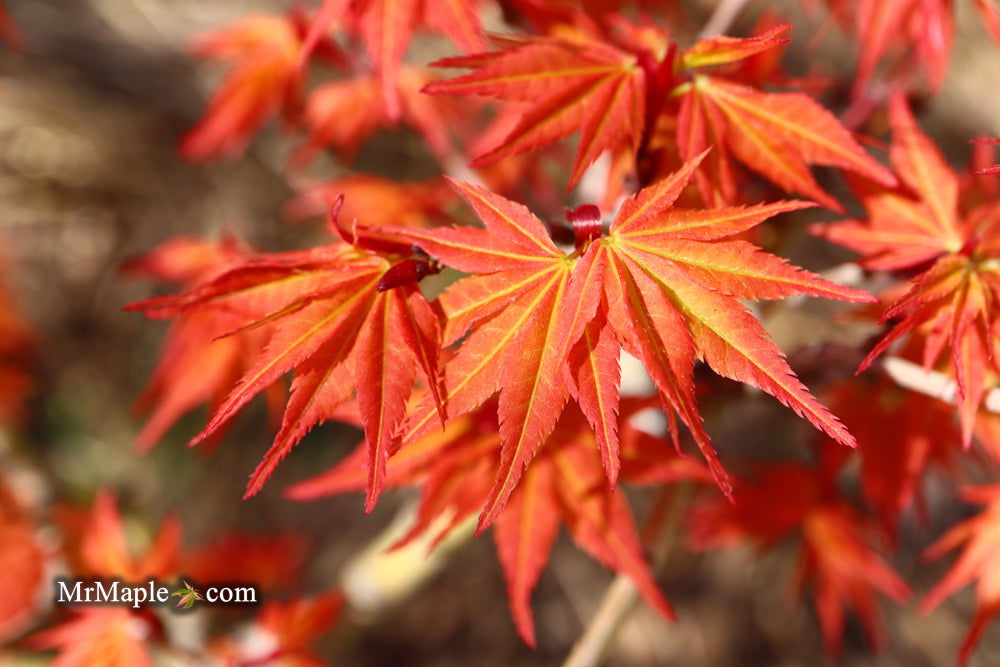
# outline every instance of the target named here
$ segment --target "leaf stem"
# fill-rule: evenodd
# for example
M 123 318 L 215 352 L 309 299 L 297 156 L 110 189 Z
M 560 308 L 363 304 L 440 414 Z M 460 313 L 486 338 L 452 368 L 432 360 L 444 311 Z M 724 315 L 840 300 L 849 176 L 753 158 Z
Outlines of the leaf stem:
M 635 586 L 627 576 L 619 574 L 606 591 L 594 615 L 584 633 L 577 641 L 562 667 L 595 667 L 601 663 L 614 643 L 619 631 L 624 625 L 639 598 L 639 594 Z M 654 575 L 664 566 L 677 540 L 682 516 L 693 490 L 693 483 L 685 482 L 672 488 L 669 509 L 663 513 L 653 511 L 648 519 L 655 521 L 662 520 L 650 559 L 651 568 Z

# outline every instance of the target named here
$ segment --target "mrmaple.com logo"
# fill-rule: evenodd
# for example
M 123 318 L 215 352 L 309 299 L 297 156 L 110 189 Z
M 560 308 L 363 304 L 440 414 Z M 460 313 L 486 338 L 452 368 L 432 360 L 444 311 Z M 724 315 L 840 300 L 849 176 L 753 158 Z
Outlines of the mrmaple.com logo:
M 177 598 L 175 606 L 184 609 L 191 609 L 196 603 L 246 605 L 256 604 L 258 600 L 256 587 L 239 585 L 215 585 L 205 588 L 203 593 L 184 580 L 170 588 L 154 579 L 140 584 L 112 579 L 102 580 L 56 579 L 55 604 L 74 605 L 132 606 L 133 610 L 145 605 L 164 605 L 173 597 Z

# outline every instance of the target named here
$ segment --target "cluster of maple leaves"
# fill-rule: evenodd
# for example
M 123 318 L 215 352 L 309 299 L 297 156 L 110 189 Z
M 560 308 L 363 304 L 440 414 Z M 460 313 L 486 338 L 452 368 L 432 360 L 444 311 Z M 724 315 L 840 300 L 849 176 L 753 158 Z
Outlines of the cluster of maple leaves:
M 278 465 L 314 427 L 331 419 L 358 425 L 365 438 L 339 465 L 285 491 L 297 501 L 358 490 L 370 513 L 386 488 L 419 487 L 417 519 L 400 544 L 429 533 L 437 541 L 468 520 L 493 533 L 517 630 L 530 646 L 536 642 L 530 599 L 562 524 L 582 550 L 632 580 L 650 606 L 669 618 L 674 612 L 657 584 L 622 483 L 673 489 L 678 483 L 699 488 L 686 525 L 692 547 L 710 550 L 740 541 L 769 547 L 795 534 L 800 547 L 796 586 L 812 590 L 826 648 L 839 649 L 848 607 L 858 615 L 876 649 L 884 643 L 878 596 L 905 603 L 911 589 L 886 561 L 904 512 L 924 509 L 921 486 L 932 468 L 982 483 L 1000 465 L 1000 417 L 991 398 L 1000 381 L 994 341 L 1000 330 L 1000 192 L 987 143 L 976 144 L 972 169 L 956 173 L 916 121 L 907 96 L 939 91 L 955 30 L 951 0 L 828 1 L 829 16 L 862 44 L 842 118 L 817 100 L 836 83 L 813 72 L 793 78 L 781 66 L 791 27 L 767 14 L 748 37 L 690 37 L 674 3 L 550 0 L 435 2 L 431 0 L 328 0 L 281 15 L 252 15 L 198 41 L 197 52 L 229 66 L 200 121 L 179 143 L 187 160 L 240 157 L 269 120 L 280 118 L 298 142 L 287 152 L 290 172 L 333 160 L 348 169 L 376 132 L 406 128 L 417 135 L 442 177 L 404 183 L 357 172 L 304 188 L 288 210 L 295 217 L 325 216 L 329 242 L 307 249 L 263 253 L 232 239 L 174 238 L 126 264 L 124 273 L 178 288 L 126 307 L 172 323 L 158 365 L 136 408 L 149 416 L 136 441 L 147 451 L 186 413 L 207 403 L 212 416 L 190 444 L 217 446 L 234 417 L 262 393 L 278 427 L 272 445 L 250 477 L 245 496 L 259 493 Z M 889 328 L 857 368 L 862 375 L 828 383 L 821 403 L 799 379 L 747 302 L 780 300 L 797 294 L 865 305 L 850 312 Z M 780 461 L 735 477 L 710 440 L 697 401 L 721 386 L 697 367 L 768 393 L 820 431 L 808 463 Z M 1000 485 L 979 483 L 958 492 L 984 511 L 952 527 L 924 553 L 930 560 L 962 547 L 952 568 L 919 604 L 927 611 L 969 583 L 977 583 L 977 608 L 959 658 L 964 663 L 999 608 Z M 782 215 L 813 208 L 864 210 L 864 217 L 811 226 L 814 234 L 858 253 L 857 264 L 888 286 L 878 296 L 822 278 L 764 249 L 760 228 L 782 235 Z M 81 573 L 167 577 L 177 572 L 177 525 L 167 522 L 144 557 L 128 557 L 112 497 L 100 495 L 76 551 Z M 81 665 L 92 637 L 160 633 L 149 611 L 96 610 L 34 637 L 35 645 L 71 652 Z M 282 654 L 302 651 L 333 617 L 333 597 L 262 612 L 258 622 L 278 635 Z M 952 381 L 952 392 L 931 396 L 903 388 L 872 364 L 888 356 Z M 464 53 L 423 66 L 412 64 L 415 33 L 439 34 Z M 870 118 L 888 118 L 888 161 L 875 159 L 854 130 Z M 652 381 L 652 396 L 623 396 L 620 358 L 637 358 Z M 976 0 L 984 25 L 1000 41 L 1000 11 L 991 0 Z M 666 415 L 666 435 L 643 431 L 638 417 L 653 409 Z M 325 618 L 314 633 L 291 631 L 291 615 Z M 845 493 L 843 479 L 859 460 L 860 497 Z M 839 171 L 853 197 L 843 195 L 830 169 L 818 180 L 813 165 Z M 143 640 L 115 649 L 147 661 Z M 501 34 L 485 33 L 482 16 L 502 25 Z M 190 565 L 184 570 L 201 582 L 213 579 Z M 981 463 L 973 475 L 959 469 L 965 460 Z M 0 632 L 16 615 L 0 610 Z M 701 458 L 685 453 L 691 440 Z
M 735 486 L 711 444 L 696 405 L 695 363 L 769 393 L 840 445 L 855 446 L 860 432 L 863 493 L 890 537 L 932 463 L 949 465 L 974 434 L 995 443 L 982 401 L 998 374 L 992 356 L 997 209 L 994 186 L 953 173 L 913 119 L 904 95 L 916 70 L 891 55 L 914 44 L 930 90 L 940 88 L 953 31 L 950 2 L 830 3 L 833 17 L 864 38 L 852 97 L 869 114 L 886 102 L 893 134 L 888 169 L 870 156 L 849 129 L 814 98 L 825 83 L 817 77 L 788 78 L 779 65 L 790 27 L 765 20 L 751 38 L 707 37 L 684 48 L 650 15 L 630 21 L 615 3 L 504 2 L 505 18 L 522 32 L 484 38 L 474 3 L 326 1 L 313 16 L 252 17 L 205 40 L 202 53 L 231 61 L 232 69 L 180 150 L 190 159 L 240 152 L 267 118 L 280 113 L 306 137 L 290 163 L 298 168 L 329 150 L 347 164 L 376 128 L 412 126 L 446 171 L 471 160 L 449 191 L 438 182 L 395 184 L 368 175 L 344 179 L 304 193 L 300 206 L 312 212 L 326 204 L 333 243 L 304 251 L 234 254 L 233 245 L 166 244 L 135 266 L 186 289 L 129 306 L 176 322 L 148 396 L 156 411 L 140 440 L 150 445 L 181 412 L 208 399 L 214 415 L 192 444 L 214 436 L 255 396 L 294 374 L 277 438 L 248 483 L 247 496 L 257 493 L 278 464 L 312 427 L 331 418 L 355 422 L 366 432 L 359 449 L 334 469 L 289 490 L 299 499 L 363 489 L 369 512 L 386 486 L 419 485 L 423 493 L 413 535 L 478 514 L 479 532 L 493 526 L 517 627 L 534 644 L 529 598 L 561 521 L 595 558 L 633 578 L 653 608 L 672 614 L 650 575 L 625 498 L 615 484 L 712 480 L 723 494 L 692 511 L 693 542 L 705 548 L 741 538 L 769 544 L 797 529 L 802 538 L 802 582 L 813 581 L 826 645 L 835 650 L 843 627 L 843 606 L 853 605 L 878 645 L 876 590 L 901 602 L 910 590 L 877 554 L 870 520 L 838 491 L 837 479 L 850 450 L 823 445 L 815 467 L 779 463 Z M 754 245 L 754 228 L 777 215 L 817 205 L 843 212 L 843 203 L 818 185 L 809 165 L 842 170 L 869 218 L 816 227 L 816 233 L 860 253 L 863 268 L 907 274 L 911 286 L 888 289 L 882 321 L 900 320 L 860 366 L 862 370 L 903 338 L 898 355 L 955 377 L 960 433 L 952 431 L 946 404 L 880 382 L 853 381 L 831 391 L 846 426 L 805 388 L 744 302 L 802 294 L 851 302 L 875 302 L 868 293 L 831 283 Z M 669 422 L 671 448 L 630 424 L 637 405 L 621 402 L 619 358 L 624 351 L 642 361 Z M 419 29 L 442 33 L 469 55 L 441 59 L 434 66 L 469 71 L 446 79 L 403 62 L 413 33 Z M 551 211 L 560 184 L 571 191 L 594 171 L 600 207 L 584 204 L 548 225 L 515 199 L 529 197 Z M 990 565 L 968 557 L 926 599 L 929 608 Z M 417 284 L 444 265 L 467 274 L 429 301 Z M 985 585 L 963 658 L 999 603 Z M 457 192 L 484 226 L 453 225 Z M 681 424 L 700 449 L 707 468 L 682 457 Z M 478 97 L 501 102 L 485 128 L 478 121 Z M 309 75 L 316 66 L 333 70 L 333 80 L 309 88 Z M 571 164 L 563 182 L 545 172 L 551 159 Z M 940 545 L 978 537 L 962 523 Z M 205 371 L 198 394 L 185 389 L 184 375 Z M 996 6 L 979 2 L 987 27 L 997 28 Z M 577 134 L 575 157 L 562 156 L 561 140 Z M 782 192 L 807 198 L 774 201 Z
M 59 572 L 72 589 L 75 581 L 174 582 L 182 574 L 201 586 L 234 581 L 253 581 L 262 596 L 279 597 L 296 583 L 307 554 L 305 542 L 295 533 L 263 535 L 224 532 L 206 544 L 181 550 L 181 524 L 175 516 L 164 519 L 142 549 L 134 549 L 113 492 L 99 489 L 91 508 L 83 510 L 73 506 L 59 506 L 48 517 L 23 501 L 5 479 L 0 481 L 0 551 L 4 567 L 0 578 L 5 590 L 0 609 L 0 641 L 5 642 L 21 634 L 25 628 L 48 626 L 19 640 L 26 649 L 58 652 L 53 664 L 66 666 L 115 665 L 151 666 L 167 659 L 250 667 L 264 664 L 313 665 L 321 662 L 310 646 L 335 623 L 343 605 L 343 596 L 337 591 L 309 597 L 297 597 L 284 601 L 273 600 L 251 609 L 252 618 L 236 631 L 211 637 L 198 644 L 179 632 L 167 607 L 90 605 L 53 610 L 47 590 L 53 587 L 48 573 Z M 187 604 L 183 597 L 177 605 Z

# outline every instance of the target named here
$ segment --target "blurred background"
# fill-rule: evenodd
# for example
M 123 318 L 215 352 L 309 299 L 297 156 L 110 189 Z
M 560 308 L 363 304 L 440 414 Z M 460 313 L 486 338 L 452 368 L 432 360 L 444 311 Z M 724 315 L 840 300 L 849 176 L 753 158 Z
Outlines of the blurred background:
M 244 482 L 270 443 L 265 410 L 258 403 L 245 412 L 211 457 L 183 446 L 205 421 L 203 409 L 178 422 L 153 452 L 139 456 L 132 443 L 142 421 L 130 408 L 151 374 L 167 326 L 120 310 L 122 305 L 164 290 L 119 274 L 121 262 L 179 234 L 213 237 L 228 231 L 265 250 L 305 247 L 324 240 L 319 225 L 289 223 L 286 209 L 296 193 L 285 172 L 289 143 L 276 122 L 257 136 L 245 158 L 232 162 L 186 164 L 176 156 L 177 139 L 197 121 L 222 70 L 188 55 L 191 38 L 256 10 L 281 12 L 286 3 L 221 0 L 15 0 L 7 7 L 24 38 L 21 47 L 0 50 L 0 250 L 14 302 L 38 335 L 25 427 L 9 431 L 0 448 L 0 465 L 30 502 L 87 504 L 99 486 L 117 490 L 123 512 L 151 530 L 168 511 L 180 514 L 186 543 L 201 543 L 230 528 L 252 533 L 300 533 L 309 546 L 294 592 L 319 592 L 342 584 L 346 565 L 382 534 L 412 499 L 403 492 L 390 492 L 370 516 L 364 516 L 360 494 L 305 504 L 282 499 L 281 489 L 335 463 L 358 441 L 357 430 L 332 424 L 314 430 L 279 469 L 260 496 L 242 502 Z M 930 666 L 950 663 L 973 609 L 968 590 L 924 618 L 910 606 L 885 605 L 888 648 L 878 658 L 870 654 L 860 627 L 850 618 L 841 658 L 824 657 L 813 608 L 796 600 L 791 588 L 795 545 L 784 545 L 763 555 L 740 548 L 704 555 L 675 548 L 659 581 L 679 613 L 672 626 L 639 605 L 607 661 L 614 665 L 813 665 Z M 370 611 L 349 608 L 340 624 L 320 644 L 322 657 L 336 665 L 558 665 L 587 624 L 612 577 L 562 536 L 533 597 L 540 641 L 538 651 L 528 650 L 515 633 L 491 537 L 460 541 L 443 557 L 442 570 L 399 601 Z M 960 31 L 945 89 L 925 106 L 925 128 L 963 165 L 971 136 L 1000 136 L 1000 69 L 995 48 L 959 1 Z M 799 448 L 812 434 L 772 400 L 738 391 L 704 403 L 719 450 L 767 458 Z M 863 342 L 874 330 L 838 324 L 831 332 L 827 305 L 801 302 L 766 312 L 768 327 L 785 349 L 791 349 L 807 384 L 824 372 L 847 373 L 857 359 L 810 361 L 815 341 Z M 806 43 L 822 24 L 822 13 L 803 14 L 798 2 L 750 2 L 736 21 L 742 35 L 766 6 L 797 18 L 788 64 L 792 72 L 818 67 L 834 74 L 852 65 L 852 45 L 834 28 L 818 48 Z M 414 179 L 436 175 L 419 141 L 406 130 L 381 135 L 366 145 L 355 166 L 358 170 Z M 907 524 L 892 564 L 920 592 L 940 576 L 944 566 L 917 566 L 918 549 L 958 516 L 959 508 L 937 508 L 929 525 Z M 794 261 L 816 271 L 833 267 L 849 256 L 801 233 L 782 250 Z M 683 8 L 689 22 L 674 33 L 696 32 L 715 3 L 691 1 Z M 1000 628 L 993 627 L 971 664 L 998 664 Z M 330 161 L 321 161 L 298 179 L 330 178 L 341 173 Z M 420 38 L 413 49 L 439 55 L 441 44 Z M 415 556 L 389 567 L 420 570 Z M 834 216 L 814 212 L 805 222 Z M 636 495 L 640 512 L 650 499 Z

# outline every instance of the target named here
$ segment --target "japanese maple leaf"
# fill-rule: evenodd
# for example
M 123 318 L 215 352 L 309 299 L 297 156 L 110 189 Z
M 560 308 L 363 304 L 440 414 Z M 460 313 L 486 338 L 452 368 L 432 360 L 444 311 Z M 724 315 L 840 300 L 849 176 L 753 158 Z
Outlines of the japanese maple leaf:
M 27 640 L 34 648 L 58 650 L 58 656 L 50 663 L 56 667 L 89 667 L 96 665 L 111 667 L 152 667 L 153 663 L 148 648 L 149 637 L 156 631 L 153 618 L 145 614 L 136 614 L 127 609 L 113 608 L 83 608 L 73 612 L 73 618 L 61 624 L 31 636 Z
M 870 527 L 864 521 L 860 514 L 848 508 L 831 506 L 816 509 L 804 517 L 802 527 L 803 551 L 800 558 L 799 589 L 804 590 L 811 582 L 814 588 L 815 603 L 822 630 L 824 644 L 828 652 L 837 654 L 843 633 L 845 607 L 851 606 L 860 619 L 875 650 L 879 650 L 884 643 L 876 596 L 877 591 L 900 604 L 909 599 L 910 591 L 906 584 L 870 544 Z
M 984 390 L 986 370 L 997 371 L 995 359 L 990 350 L 992 332 L 998 324 L 996 302 L 1000 287 L 1000 250 L 997 228 L 1000 217 L 1000 206 L 994 200 L 964 213 L 958 179 L 928 137 L 921 132 L 901 95 L 895 96 L 889 105 L 894 137 L 889 157 L 904 186 L 894 190 L 859 184 L 859 196 L 870 217 L 866 220 L 849 220 L 818 229 L 823 236 L 863 254 L 861 264 L 867 268 L 886 270 L 922 269 L 911 281 L 911 289 L 884 311 L 883 320 L 902 319 L 872 351 L 858 370 L 864 370 L 895 342 L 911 333 L 923 342 L 923 364 L 932 368 L 946 349 L 950 348 L 951 370 L 956 380 L 963 439 L 968 446 Z
M 196 602 L 203 599 L 199 592 L 185 580 L 182 587 L 170 595 L 175 596 L 179 598 L 176 604 L 178 608 L 190 609 Z
M 792 534 L 797 534 L 801 540 L 796 582 L 800 592 L 812 583 L 825 649 L 837 653 L 843 635 L 845 607 L 851 606 L 860 618 L 872 645 L 877 650 L 883 641 L 875 593 L 880 592 L 897 602 L 903 602 L 909 595 L 908 587 L 874 550 L 868 537 L 870 526 L 856 510 L 839 498 L 833 478 L 828 470 L 808 468 L 797 464 L 775 464 L 761 470 L 755 483 L 738 487 L 731 503 L 717 497 L 697 505 L 689 516 L 692 542 L 698 549 L 713 549 L 749 540 L 765 549 Z
M 456 198 L 453 190 L 437 178 L 423 181 L 400 181 L 363 173 L 351 173 L 336 179 L 305 187 L 299 193 L 285 208 L 286 215 L 295 222 L 309 218 L 320 218 L 328 213 L 329 203 L 341 194 L 345 195 L 341 215 L 346 219 L 363 219 L 371 226 L 430 227 L 440 219 L 448 219 L 443 209 Z
M 425 89 L 426 93 L 480 95 L 525 105 L 520 121 L 496 147 L 476 157 L 472 164 L 478 165 L 539 148 L 579 132 L 580 140 L 569 183 L 571 189 L 603 151 L 627 148 L 633 153 L 638 150 L 645 123 L 646 88 L 638 57 L 599 40 L 580 35 L 572 37 L 527 37 L 507 41 L 504 50 L 445 59 L 433 64 L 439 67 L 468 68 L 476 71 L 447 81 L 432 82 Z
M 63 518 L 66 555 L 74 574 L 140 583 L 154 579 L 164 579 L 176 573 L 180 540 L 180 524 L 176 518 L 165 518 L 146 550 L 135 552 L 127 543 L 125 530 L 114 493 L 99 489 L 90 512 L 82 516 L 64 513 Z M 31 636 L 27 640 L 32 646 L 42 649 L 56 649 L 60 652 L 52 664 L 67 667 L 84 667 L 95 664 L 113 666 L 152 665 L 148 650 L 151 640 L 162 637 L 162 627 L 147 608 L 134 613 L 131 609 L 109 608 L 81 608 L 72 610 L 73 618 L 59 625 Z
M 76 568 L 79 574 L 99 577 L 118 578 L 133 582 L 139 582 L 157 578 L 164 578 L 174 573 L 178 563 L 181 529 L 179 520 L 174 516 L 163 520 L 147 549 L 135 555 L 127 543 L 124 525 L 118 509 L 115 495 L 108 490 L 100 490 L 95 497 L 92 508 L 82 528 L 82 533 L 71 541 L 71 559 L 78 564 Z
M 43 577 L 47 557 L 36 535 L 36 529 L 12 491 L 0 476 L 0 588 L 4 593 L 0 598 L 0 643 L 19 633 L 30 620 L 34 612 Z
M 674 90 L 680 99 L 676 122 L 676 141 L 682 159 L 691 159 L 713 144 L 716 149 L 696 179 L 704 201 L 719 204 L 737 202 L 737 189 L 732 163 L 733 159 L 785 190 L 802 194 L 828 208 L 842 210 L 839 203 L 819 187 L 809 170 L 811 164 L 832 166 L 854 172 L 887 186 L 896 184 L 893 175 L 871 158 L 834 116 L 806 94 L 798 92 L 768 92 L 746 85 L 739 69 L 741 62 L 782 46 L 789 26 L 778 26 L 756 37 L 744 39 L 720 37 L 700 41 L 679 56 L 687 81 Z M 733 70 L 734 78 L 728 76 L 728 70 Z
M 385 105 L 385 113 L 390 120 L 396 120 L 401 116 L 403 106 L 398 85 L 404 57 L 416 30 L 422 27 L 443 34 L 466 52 L 482 50 L 484 42 L 478 11 L 479 0 L 324 0 L 306 38 L 308 44 L 324 35 L 334 21 L 343 21 L 359 37 L 362 45 L 369 55 Z
M 0 585 L 4 586 L 5 593 L 0 601 L 0 642 L 12 637 L 22 630 L 30 618 L 42 583 L 44 555 L 36 539 L 35 532 L 29 523 L 9 521 L 4 515 L 4 522 L 0 527 Z
M 717 50 L 725 54 L 727 41 L 735 50 L 732 55 L 747 56 L 728 62 L 719 63 L 721 69 L 715 70 L 730 79 L 759 88 L 767 86 L 795 89 L 817 98 L 825 91 L 837 84 L 837 79 L 823 75 L 821 68 L 810 69 L 804 76 L 790 76 L 783 66 L 783 60 L 789 43 L 787 39 L 789 21 L 776 10 L 768 9 L 759 15 L 747 38 L 736 40 L 724 37 L 704 40 L 701 48 L 693 52 L 695 64 L 702 54 L 710 55 Z
M 344 596 L 335 590 L 326 594 L 284 602 L 271 603 L 263 608 L 257 620 L 260 627 L 274 636 L 283 651 L 303 651 L 313 642 L 328 631 L 336 621 L 344 605 Z
M 593 435 L 581 411 L 567 410 L 498 517 L 494 529 L 496 547 L 507 582 L 510 607 L 519 633 L 530 646 L 536 645 L 530 602 L 531 593 L 548 559 L 560 525 L 564 524 L 579 546 L 605 565 L 630 577 L 653 608 L 670 619 L 674 616 L 648 569 L 625 496 L 608 488 Z M 415 524 L 400 543 L 432 531 L 436 541 L 483 506 L 496 473 L 501 448 L 494 409 L 490 406 L 451 421 L 444 433 L 433 432 L 404 448 L 388 462 L 388 486 L 422 486 Z M 710 479 L 704 467 L 673 452 L 666 442 L 637 429 L 627 421 L 646 404 L 635 400 L 624 403 L 621 417 L 623 472 L 643 483 L 667 483 L 690 479 L 705 481 Z M 363 446 L 331 470 L 290 488 L 289 496 L 302 500 L 364 488 Z
M 308 551 L 303 535 L 296 533 L 259 534 L 232 532 L 226 532 L 186 553 L 180 570 L 201 584 L 240 582 L 252 582 L 259 590 L 267 592 L 288 589 L 299 580 Z
M 503 461 L 480 522 L 480 531 L 493 521 L 516 486 L 522 472 L 548 436 L 571 394 L 594 428 L 609 482 L 617 479 L 618 442 L 614 416 L 618 406 L 619 356 L 622 349 L 641 359 L 657 387 L 677 441 L 675 412 L 693 435 L 722 489 L 729 485 L 697 412 L 692 372 L 697 357 L 722 376 L 760 387 L 840 442 L 853 446 L 854 440 L 840 422 L 819 403 L 795 377 L 781 352 L 739 299 L 776 299 L 796 293 L 853 301 L 872 300 L 868 294 L 833 284 L 764 252 L 746 241 L 728 239 L 776 214 L 809 206 L 799 201 L 749 207 L 694 210 L 670 208 L 701 161 L 701 155 L 674 174 L 625 201 L 603 238 L 599 217 L 578 221 L 577 249 L 570 254 L 555 246 L 542 222 L 522 206 L 475 186 L 453 181 L 487 227 L 400 231 L 445 264 L 474 275 L 454 283 L 439 299 L 447 319 L 443 342 L 447 346 L 464 337 L 458 352 L 445 368 L 445 405 L 451 418 L 474 409 L 497 391 Z M 426 433 L 436 412 L 426 398 L 409 416 L 404 442 Z
M 320 150 L 328 146 L 334 148 L 343 159 L 351 161 L 364 141 L 380 129 L 391 129 L 397 127 L 401 121 L 418 131 L 434 154 L 443 159 L 452 151 L 452 144 L 448 129 L 460 119 L 458 109 L 447 101 L 422 94 L 421 90 L 430 79 L 419 69 L 403 66 L 396 76 L 400 111 L 392 115 L 388 112 L 383 90 L 374 77 L 364 74 L 323 84 L 311 91 L 306 102 L 303 118 L 308 134 L 307 142 L 295 153 L 293 164 L 303 165 L 316 156 Z
M 269 602 L 261 608 L 260 612 L 246 634 L 251 639 L 240 641 L 224 640 L 213 647 L 212 652 L 226 664 L 245 665 L 280 665 L 284 667 L 310 667 L 327 664 L 316 655 L 311 646 L 318 638 L 327 633 L 336 622 L 344 605 L 344 598 L 339 592 L 335 591 L 312 597 L 297 598 L 284 602 Z
M 838 383 L 833 389 L 828 402 L 861 444 L 857 451 L 861 461 L 860 479 L 862 492 L 868 504 L 875 509 L 888 536 L 895 537 L 900 514 L 917 501 L 922 506 L 921 486 L 925 475 L 934 465 L 947 470 L 951 467 L 960 442 L 960 434 L 950 415 L 950 408 L 939 400 L 902 389 L 887 377 L 872 382 L 862 378 Z M 823 452 L 826 456 L 842 460 L 846 456 L 843 448 L 834 444 Z
M 863 0 L 857 2 L 842 0 L 826 0 L 833 14 L 843 26 L 855 34 L 860 49 L 853 94 L 857 96 L 865 92 L 882 64 L 889 63 L 889 78 L 899 78 L 907 75 L 918 66 L 925 71 L 932 91 L 939 90 L 947 70 L 954 33 L 953 0 Z
M 928 612 L 964 586 L 975 581 L 977 601 L 976 609 L 968 632 L 959 651 L 959 664 L 966 664 L 987 626 L 1000 611 L 1000 521 L 1000 485 L 966 487 L 960 494 L 966 502 L 986 506 L 981 513 L 954 526 L 924 552 L 924 559 L 937 559 L 963 545 L 963 550 L 950 569 L 920 603 L 921 611 Z
M 196 161 L 218 156 L 237 157 L 243 153 L 252 135 L 272 117 L 293 107 L 302 75 L 303 39 L 306 26 L 295 11 L 284 15 L 254 14 L 200 39 L 196 47 L 197 55 L 229 62 L 233 67 L 214 93 L 202 118 L 181 140 L 179 152 L 187 160 Z M 327 39 L 316 40 L 322 48 L 312 47 L 318 52 L 327 52 L 333 49 Z
M 202 404 L 209 404 L 214 411 L 221 404 L 230 388 L 246 370 L 251 359 L 259 353 L 266 341 L 266 327 L 215 340 L 239 327 L 242 321 L 226 312 L 205 310 L 180 314 L 168 332 L 149 383 L 134 405 L 135 410 L 151 414 L 136 438 L 140 450 L 148 451 L 160 441 L 166 432 L 181 416 Z M 248 252 L 230 238 L 215 242 L 189 237 L 175 237 L 145 254 L 127 261 L 121 269 L 127 275 L 187 287 L 210 279 L 247 258 Z M 267 392 L 269 407 L 283 401 L 281 386 Z
M 862 0 L 858 2 L 843 0 L 826 0 L 834 15 L 845 28 L 854 33 L 859 47 L 859 59 L 853 92 L 855 96 L 864 95 L 881 68 L 889 81 L 911 78 L 915 71 L 923 71 L 931 92 L 939 92 L 947 73 L 955 31 L 954 0 Z M 1000 43 L 1000 12 L 994 0 L 975 0 L 975 5 L 984 24 L 995 42 Z
M 247 497 L 257 493 L 277 465 L 313 426 L 327 419 L 356 392 L 370 455 L 370 510 L 381 487 L 385 464 L 418 369 L 422 371 L 436 403 L 438 395 L 437 363 L 439 328 L 437 317 L 415 284 L 432 266 L 427 260 L 414 257 L 410 243 L 371 232 L 355 224 L 352 230 L 341 225 L 338 214 L 343 199 L 337 200 L 330 218 L 330 230 L 346 240 L 309 250 L 258 255 L 178 295 L 152 299 L 129 306 L 155 316 L 176 316 L 199 311 L 222 311 L 242 320 L 239 332 L 274 323 L 268 341 L 193 443 L 203 440 L 227 422 L 256 395 L 294 369 L 295 375 L 279 433 L 247 485 Z
M 435 65 L 475 69 L 469 74 L 427 86 L 431 93 L 472 94 L 523 104 L 522 120 L 495 149 L 474 158 L 473 165 L 535 149 L 580 131 L 579 147 L 568 187 L 573 188 L 586 169 L 604 151 L 630 154 L 643 182 L 651 181 L 649 162 L 657 163 L 655 137 L 666 127 L 676 128 L 667 148 L 688 161 L 713 145 L 717 146 L 708 165 L 712 172 L 697 179 L 704 200 L 715 205 L 737 201 L 731 156 L 785 190 L 801 193 L 830 208 L 840 210 L 839 203 L 819 188 L 809 171 L 808 164 L 828 165 L 854 171 L 887 185 L 894 184 L 894 176 L 868 156 L 836 118 L 803 93 L 768 93 L 716 74 L 705 74 L 705 68 L 729 67 L 786 43 L 787 26 L 779 26 L 756 37 L 745 39 L 718 37 L 700 41 L 678 56 L 665 34 L 649 26 L 640 31 L 621 21 L 623 40 L 613 45 L 582 31 L 566 36 L 504 40 L 499 51 L 443 60 Z

